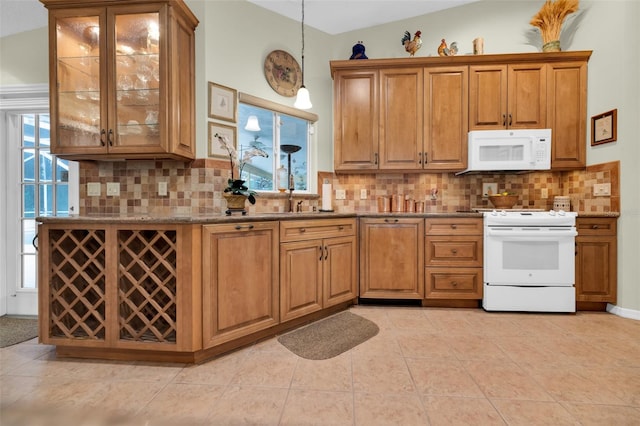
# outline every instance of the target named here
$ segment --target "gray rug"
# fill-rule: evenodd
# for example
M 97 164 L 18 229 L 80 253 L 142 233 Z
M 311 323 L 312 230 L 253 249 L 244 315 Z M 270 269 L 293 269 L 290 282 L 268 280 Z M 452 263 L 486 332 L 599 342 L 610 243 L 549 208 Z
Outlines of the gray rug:
M 378 326 L 369 320 L 345 310 L 340 313 L 318 321 L 279 337 L 278 341 L 292 352 L 305 359 L 320 360 L 332 358 L 359 345 L 380 332 Z
M 2 348 L 13 345 L 32 339 L 38 336 L 38 320 L 34 318 L 23 318 L 8 316 L 4 316 L 0 317 L 0 348 Z

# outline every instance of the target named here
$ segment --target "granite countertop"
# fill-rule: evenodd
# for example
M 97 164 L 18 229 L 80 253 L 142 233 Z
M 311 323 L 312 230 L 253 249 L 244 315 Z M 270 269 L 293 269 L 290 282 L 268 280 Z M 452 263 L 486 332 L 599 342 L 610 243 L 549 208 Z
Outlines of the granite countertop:
M 349 213 L 343 212 L 263 213 L 253 213 L 243 216 L 239 214 L 228 216 L 223 213 L 190 216 L 146 215 L 142 214 L 120 215 L 93 215 L 58 217 L 37 217 L 37 221 L 43 223 L 71 223 L 75 222 L 92 223 L 181 223 L 189 224 L 206 223 L 228 223 L 250 221 L 310 220 L 317 219 L 348 218 L 357 218 L 361 217 L 376 218 L 392 217 L 397 218 L 427 218 L 450 217 L 484 217 L 482 212 L 429 212 L 419 213 L 397 212 L 353 212 Z M 589 213 L 578 212 L 578 217 L 619 217 L 619 212 Z

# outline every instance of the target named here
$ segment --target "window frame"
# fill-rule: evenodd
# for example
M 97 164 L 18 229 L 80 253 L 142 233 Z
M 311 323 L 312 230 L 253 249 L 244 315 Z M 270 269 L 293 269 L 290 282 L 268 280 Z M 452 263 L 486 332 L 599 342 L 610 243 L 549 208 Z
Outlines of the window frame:
M 309 125 L 308 144 L 308 163 L 307 190 L 298 192 L 314 194 L 317 193 L 318 184 L 317 183 L 317 145 L 315 135 L 315 125 L 318 120 L 318 115 L 310 112 L 291 107 L 241 92 L 238 92 L 238 102 L 241 103 L 271 111 L 279 114 L 283 114 L 308 121 Z M 257 190 L 258 193 L 267 193 L 265 194 L 279 193 L 275 187 L 272 191 L 265 191 Z M 242 126 L 242 123 L 237 124 Z

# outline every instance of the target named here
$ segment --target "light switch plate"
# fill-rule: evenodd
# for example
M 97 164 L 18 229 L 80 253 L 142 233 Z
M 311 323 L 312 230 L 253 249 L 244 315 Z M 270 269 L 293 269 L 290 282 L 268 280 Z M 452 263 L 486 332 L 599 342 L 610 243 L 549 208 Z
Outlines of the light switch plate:
M 119 196 L 120 194 L 120 184 L 117 182 L 108 182 L 107 185 L 107 196 Z
M 99 182 L 90 182 L 88 183 L 87 184 L 87 196 L 100 196 L 101 194 L 101 186 Z
M 360 199 L 362 200 L 366 200 L 367 198 L 367 189 L 361 189 L 360 192 Z
M 338 200 L 345 200 L 346 198 L 346 190 L 342 189 L 336 189 L 335 194 L 335 199 Z
M 168 194 L 168 186 L 167 182 L 158 182 L 158 196 L 167 196 Z
M 593 189 L 593 195 L 596 196 L 610 196 L 611 194 L 611 184 L 609 183 L 604 183 L 602 184 L 594 184 Z

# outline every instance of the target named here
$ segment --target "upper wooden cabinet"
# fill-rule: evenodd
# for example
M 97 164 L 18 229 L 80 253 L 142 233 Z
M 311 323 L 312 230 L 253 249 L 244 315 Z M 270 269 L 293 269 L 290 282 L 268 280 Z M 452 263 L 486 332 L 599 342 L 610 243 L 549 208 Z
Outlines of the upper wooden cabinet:
M 544 63 L 501 65 L 499 64 L 470 66 L 470 100 L 469 104 L 470 130 L 546 128 L 546 73 L 547 69 Z
M 195 68 L 194 31 L 198 21 L 181 0 L 137 1 L 87 1 L 41 0 L 49 10 L 51 147 L 51 152 L 61 157 L 71 159 L 119 159 L 160 158 L 195 159 L 195 119 L 194 84 Z
M 545 128 L 552 128 L 552 170 L 578 169 L 585 167 L 586 137 L 586 71 L 591 51 L 564 52 L 491 55 L 469 55 L 449 57 L 418 57 L 398 59 L 341 60 L 330 63 L 334 84 L 334 167 L 336 172 L 425 171 L 461 171 L 467 167 L 467 134 L 469 130 Z

